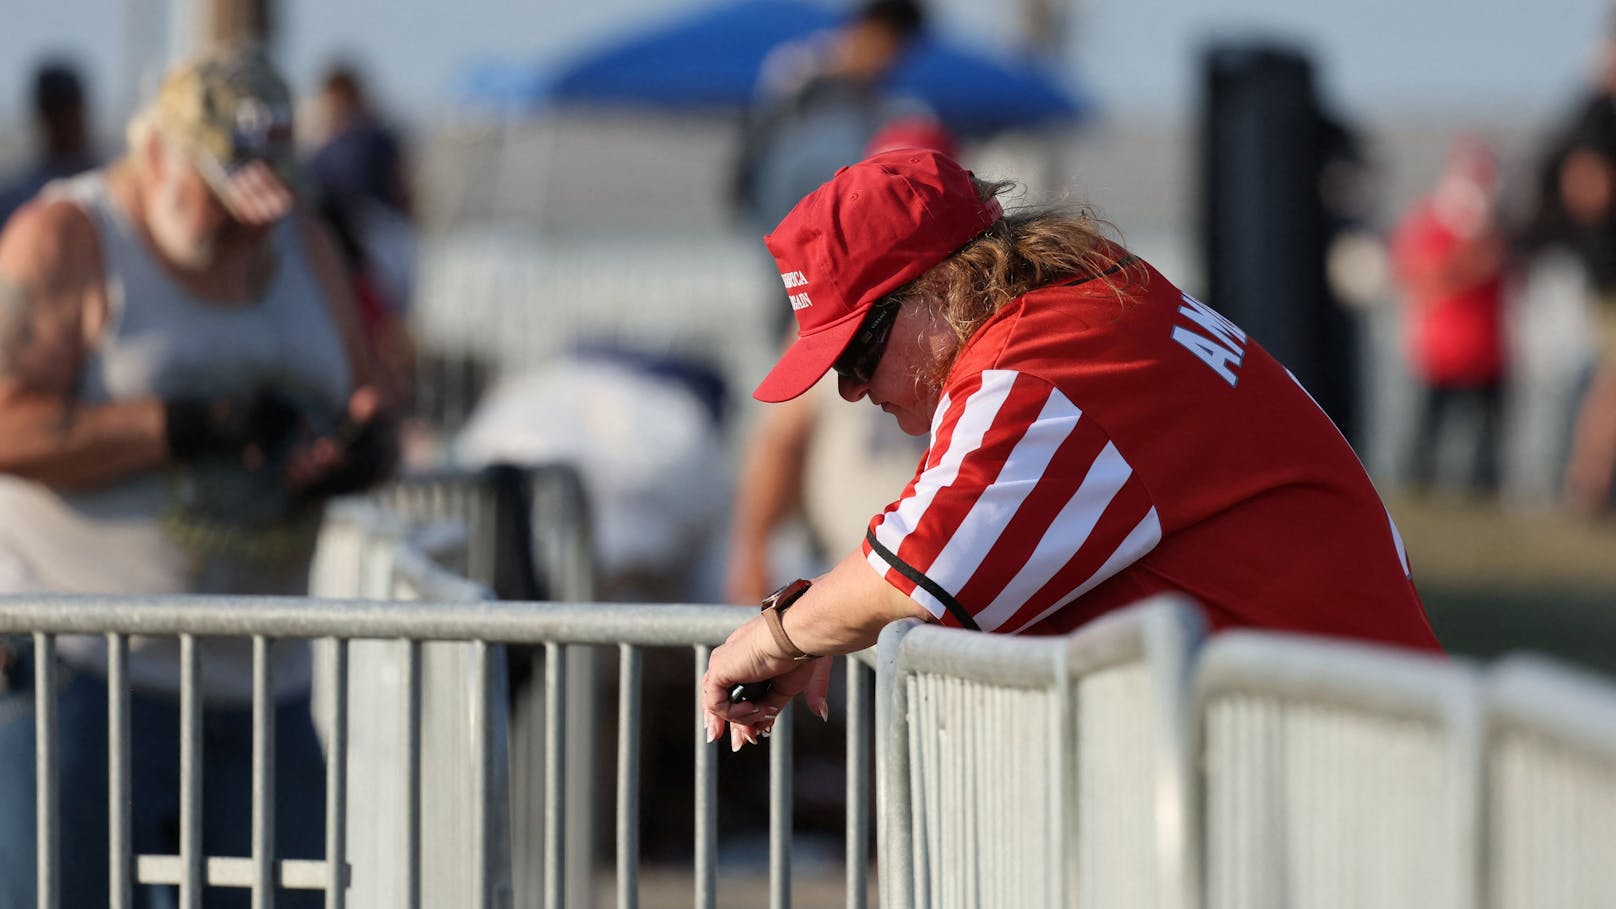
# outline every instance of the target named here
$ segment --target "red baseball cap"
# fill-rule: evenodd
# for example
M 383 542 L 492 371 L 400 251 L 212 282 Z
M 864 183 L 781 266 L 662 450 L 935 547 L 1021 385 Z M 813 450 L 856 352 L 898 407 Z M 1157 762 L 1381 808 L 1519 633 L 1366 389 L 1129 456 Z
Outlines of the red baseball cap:
M 801 200 L 764 241 L 778 265 L 799 327 L 797 338 L 754 391 L 755 399 L 777 403 L 802 395 L 827 372 L 859 328 L 867 310 L 877 300 L 917 278 L 974 239 L 1003 216 L 997 200 L 981 200 L 968 172 L 948 156 L 929 149 L 903 148 L 880 153 L 838 170 L 832 179 Z

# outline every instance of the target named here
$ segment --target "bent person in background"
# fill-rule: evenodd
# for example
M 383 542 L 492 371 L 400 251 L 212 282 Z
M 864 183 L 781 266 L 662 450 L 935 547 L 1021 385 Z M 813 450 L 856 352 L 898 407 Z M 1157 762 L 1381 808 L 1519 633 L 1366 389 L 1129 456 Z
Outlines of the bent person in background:
M 295 207 L 290 93 L 280 77 L 258 53 L 232 50 L 198 58 L 171 70 L 155 98 L 130 123 L 128 154 L 107 168 L 47 186 L 0 234 L 0 591 L 114 594 L 303 594 L 324 498 L 364 487 L 390 471 L 397 447 L 384 402 L 373 387 L 338 256 L 322 227 Z M 62 906 L 108 906 L 105 642 L 71 637 L 61 642 L 60 741 Z M 252 661 L 249 641 L 209 640 L 198 644 L 203 717 L 203 849 L 209 855 L 249 856 L 252 753 Z M 179 828 L 179 659 L 175 641 L 138 639 L 131 644 L 131 847 L 136 854 L 176 854 Z M 308 713 L 309 656 L 302 642 L 280 642 L 270 651 L 276 697 L 276 856 L 313 859 L 323 855 L 323 761 Z M 25 639 L 4 642 L 5 687 L 0 693 L 0 788 L 10 809 L 0 819 L 0 907 L 34 905 L 34 722 L 31 662 Z M 246 905 L 248 893 L 210 889 L 208 906 Z M 282 894 L 279 905 L 320 905 L 320 893 Z M 159 899 L 149 886 L 137 894 L 139 905 Z
M 1014 184 L 981 181 L 938 152 L 898 148 L 846 168 L 803 200 L 766 239 L 790 295 L 800 334 L 754 393 L 766 403 L 794 399 L 833 368 L 846 401 L 869 400 L 930 444 L 907 488 L 869 524 L 863 543 L 824 576 L 790 583 L 712 653 L 701 691 L 709 741 L 730 727 L 732 747 L 757 740 L 792 697 L 804 692 L 809 709 L 824 717 L 831 656 L 869 647 L 887 623 L 906 617 L 999 634 L 1059 634 L 1155 593 L 1178 590 L 1199 602 L 1212 629 L 1249 627 L 1328 635 L 1438 652 L 1394 524 L 1352 449 L 1293 376 L 1237 327 L 1105 236 L 1089 215 L 1037 209 L 1003 214 L 998 198 Z M 732 702 L 734 688 L 768 682 L 763 693 Z

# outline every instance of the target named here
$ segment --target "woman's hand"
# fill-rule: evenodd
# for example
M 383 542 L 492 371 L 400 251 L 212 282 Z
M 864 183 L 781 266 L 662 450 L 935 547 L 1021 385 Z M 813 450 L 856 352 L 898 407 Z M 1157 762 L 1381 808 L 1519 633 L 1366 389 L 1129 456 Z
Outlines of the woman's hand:
M 802 693 L 808 709 L 823 720 L 828 718 L 828 690 L 832 660 L 828 656 L 798 663 L 780 651 L 760 614 L 735 630 L 726 641 L 712 652 L 702 683 L 701 694 L 707 742 L 717 741 L 729 724 L 732 751 L 769 735 L 776 717 L 797 694 Z M 769 682 L 767 694 L 754 702 L 732 702 L 731 695 L 739 685 Z

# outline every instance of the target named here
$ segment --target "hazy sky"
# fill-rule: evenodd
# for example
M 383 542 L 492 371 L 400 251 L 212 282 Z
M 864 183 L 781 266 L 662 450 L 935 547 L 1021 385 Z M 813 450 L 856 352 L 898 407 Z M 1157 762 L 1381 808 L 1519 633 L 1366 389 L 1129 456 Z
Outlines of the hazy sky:
M 1608 0 L 1331 0 L 1083 0 L 1072 3 L 1066 68 L 1073 83 L 1083 85 L 1112 117 L 1172 118 L 1192 110 L 1197 93 L 1197 53 L 1210 36 L 1259 33 L 1305 43 L 1315 51 L 1328 95 L 1359 118 L 1441 115 L 1459 120 L 1533 125 L 1561 109 L 1587 73 L 1609 13 Z M 372 72 L 390 106 L 413 118 L 436 116 L 453 104 L 456 79 L 468 61 L 489 56 L 510 60 L 555 61 L 615 32 L 672 17 L 704 0 L 282 0 L 281 58 L 299 87 L 307 87 L 332 53 L 351 50 Z M 192 0 L 5 0 L 11 8 L 0 38 L 0 123 L 15 123 L 31 63 L 46 49 L 69 50 L 88 65 L 104 121 L 120 113 L 137 93 L 133 81 L 141 57 L 150 57 L 171 42 L 170 6 L 186 9 Z M 1004 47 L 1014 46 L 1020 28 L 1019 0 L 933 0 L 934 17 L 943 30 Z

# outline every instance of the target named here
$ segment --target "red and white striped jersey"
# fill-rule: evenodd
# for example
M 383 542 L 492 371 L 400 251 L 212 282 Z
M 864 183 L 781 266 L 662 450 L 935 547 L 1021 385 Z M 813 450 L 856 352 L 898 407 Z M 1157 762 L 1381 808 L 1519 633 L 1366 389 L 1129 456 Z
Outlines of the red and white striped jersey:
M 1231 323 L 1138 260 L 1110 276 L 1038 289 L 988 319 L 968 342 L 948 376 L 932 426 L 930 447 L 903 496 L 872 520 L 863 548 L 870 566 L 948 625 L 1005 633 L 1061 633 L 1153 593 L 1179 590 L 1200 601 L 1213 628 L 1247 626 L 1342 636 L 1437 650 L 1396 529 L 1351 447 L 1290 373 Z

